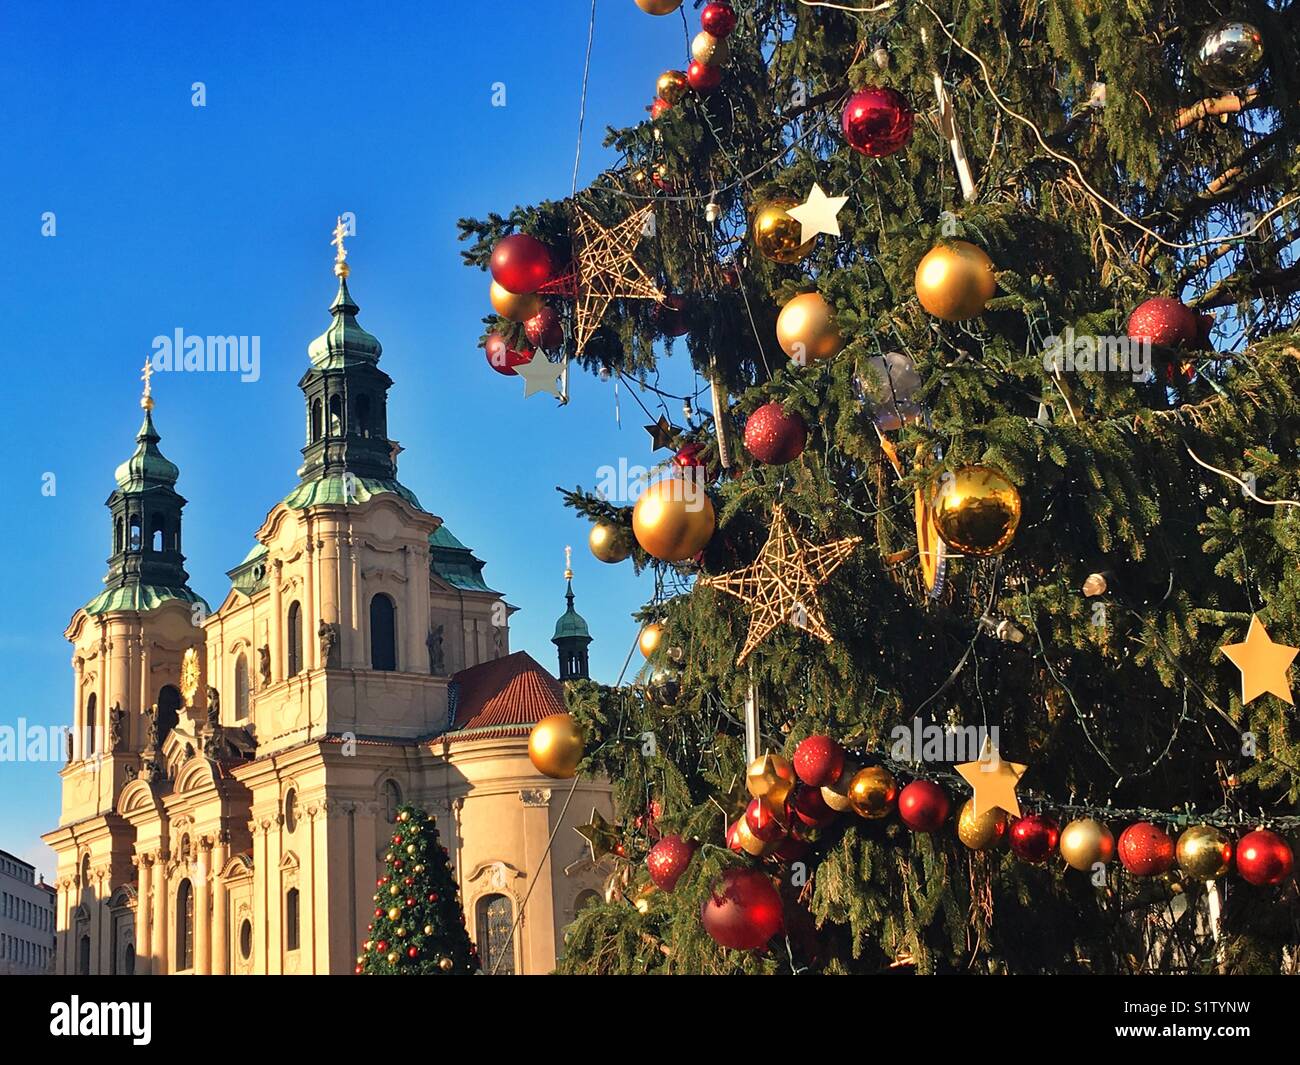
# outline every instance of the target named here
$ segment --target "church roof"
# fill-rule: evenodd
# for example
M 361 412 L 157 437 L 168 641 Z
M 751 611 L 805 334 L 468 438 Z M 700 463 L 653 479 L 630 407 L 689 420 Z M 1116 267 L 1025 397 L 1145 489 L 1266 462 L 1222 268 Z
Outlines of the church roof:
M 430 567 L 433 574 L 459 590 L 495 593 L 484 581 L 482 573 L 485 563 L 474 555 L 472 551 L 456 538 L 445 525 L 441 525 L 429 538 L 430 548 Z
M 396 494 L 417 509 L 423 509 L 413 492 L 395 480 L 379 479 L 356 476 L 352 477 L 352 495 L 349 499 L 346 489 L 344 474 L 330 474 L 299 484 L 282 502 L 291 509 L 300 509 L 319 504 L 356 504 L 365 503 L 373 496 L 385 493 Z
M 119 489 L 130 492 L 136 492 L 158 485 L 174 486 L 179 476 L 179 468 L 162 454 L 157 445 L 161 439 L 154 425 L 150 409 L 146 409 L 143 421 L 136 437 L 137 446 L 133 454 L 115 470 L 115 479 Z
M 207 605 L 203 598 L 186 586 L 168 587 L 132 582 L 107 589 L 94 598 L 82 608 L 88 615 L 127 611 L 149 611 L 170 600 L 176 600 Z
M 589 628 L 585 620 L 574 608 L 574 598 L 571 581 L 568 586 L 567 598 L 567 609 L 557 621 L 552 642 L 574 638 L 591 640 Z
M 527 653 L 520 651 L 461 671 L 452 677 L 455 693 L 455 718 L 450 730 L 450 739 L 473 738 L 486 734 L 507 735 L 526 735 L 534 724 L 549 715 L 566 711 L 562 689 L 558 681 Z
M 382 353 L 382 347 L 378 339 L 358 324 L 356 317 L 359 309 L 349 293 L 345 277 L 339 277 L 339 290 L 330 309 L 333 320 L 327 330 L 309 344 L 308 353 L 314 366 L 324 369 L 338 369 L 358 363 L 377 363 Z

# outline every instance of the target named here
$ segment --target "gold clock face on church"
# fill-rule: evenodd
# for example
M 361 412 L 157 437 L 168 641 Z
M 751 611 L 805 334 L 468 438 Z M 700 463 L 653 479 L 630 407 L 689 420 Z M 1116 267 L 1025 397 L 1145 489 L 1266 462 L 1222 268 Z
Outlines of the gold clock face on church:
M 160 451 L 158 377 L 145 370 L 144 416 L 131 454 L 116 470 L 106 532 L 112 549 L 102 590 L 74 613 L 68 626 L 75 695 L 59 826 L 42 837 L 57 853 L 55 971 L 63 973 L 351 974 L 374 911 L 373 893 L 398 806 L 410 802 L 434 814 L 454 869 L 468 929 L 488 973 L 545 973 L 554 967 L 567 925 L 613 870 L 594 863 L 577 828 L 592 807 L 613 818 L 607 782 L 582 780 L 548 852 L 546 847 L 569 791 L 537 773 L 526 754 L 531 724 L 563 709 L 562 681 L 586 676 L 590 633 L 574 608 L 572 585 L 554 636 L 561 680 L 510 642 L 509 617 L 516 608 L 485 582 L 482 562 L 399 479 L 386 410 L 392 379 L 380 368 L 381 344 L 357 322 L 342 225 L 335 233 L 337 290 L 326 331 L 309 344 L 302 388 L 307 434 L 297 481 L 253 530 L 250 550 L 228 570 L 230 589 L 214 608 L 190 587 L 182 549 L 182 525 L 217 507 L 265 511 L 238 498 L 185 500 L 177 491 L 181 468 Z

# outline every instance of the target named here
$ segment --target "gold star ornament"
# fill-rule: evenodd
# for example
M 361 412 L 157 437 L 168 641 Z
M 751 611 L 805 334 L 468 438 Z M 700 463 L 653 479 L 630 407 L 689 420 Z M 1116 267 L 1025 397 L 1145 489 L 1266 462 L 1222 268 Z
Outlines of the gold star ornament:
M 595 863 L 608 854 L 622 855 L 622 845 L 617 829 L 606 820 L 597 808 L 593 807 L 589 823 L 582 826 L 575 826 L 574 830 L 589 842 L 591 861 Z
M 1002 760 L 990 739 L 986 736 L 979 760 L 956 765 L 957 771 L 973 789 L 974 817 L 980 817 L 992 809 L 997 808 L 1017 818 L 1021 813 L 1016 792 L 1017 785 L 1028 766 Z
M 1291 705 L 1295 706 L 1287 676 L 1288 670 L 1300 649 L 1273 642 L 1256 614 L 1252 616 L 1246 638 L 1243 643 L 1223 645 L 1222 652 L 1242 673 L 1242 704 L 1247 704 L 1262 694 L 1271 693 Z
M 787 209 L 787 214 L 800 223 L 801 229 L 800 243 L 804 244 L 813 239 L 820 233 L 838 237 L 840 233 L 837 216 L 847 201 L 847 196 L 828 197 L 818 184 L 814 184 L 806 200 L 801 204 Z
M 698 583 L 738 598 L 750 608 L 750 624 L 747 639 L 735 663 L 742 665 L 753 650 L 782 622 L 803 629 L 826 643 L 832 642 L 816 591 L 853 552 L 861 541 L 861 537 L 848 537 L 819 546 L 810 546 L 791 526 L 783 508 L 779 504 L 774 506 L 769 536 L 755 561 L 746 567 L 718 576 L 701 578 Z
M 604 227 L 575 202 L 571 234 L 575 299 L 575 333 L 576 355 L 581 355 L 587 342 L 599 326 L 610 303 L 616 299 L 647 299 L 663 302 L 664 294 L 635 260 L 635 253 L 653 207 L 648 204 L 611 227 Z

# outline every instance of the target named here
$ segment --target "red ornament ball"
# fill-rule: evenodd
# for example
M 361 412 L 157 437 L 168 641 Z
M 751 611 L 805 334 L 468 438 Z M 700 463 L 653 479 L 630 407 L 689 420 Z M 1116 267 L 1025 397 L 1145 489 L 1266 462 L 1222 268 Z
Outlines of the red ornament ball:
M 563 340 L 563 329 L 557 312 L 549 306 L 544 306 L 539 312 L 524 322 L 525 333 L 530 343 L 545 350 L 553 350 L 559 347 Z
M 927 780 L 915 780 L 902 789 L 898 797 L 898 811 L 901 819 L 908 828 L 915 832 L 928 833 L 937 830 L 947 819 L 951 808 L 948 795 L 940 785 Z
M 1165 297 L 1155 297 L 1145 301 L 1133 311 L 1128 321 L 1127 330 L 1130 340 L 1145 341 L 1154 346 L 1172 347 L 1198 340 L 1202 332 L 1202 324 L 1198 314 L 1176 299 Z
M 530 362 L 533 356 L 533 352 L 521 352 L 510 348 L 505 339 L 497 334 L 492 334 L 487 340 L 485 347 L 485 354 L 488 364 L 499 373 L 506 375 L 516 375 L 515 366 Z
M 843 771 L 845 754 L 841 745 L 829 736 L 815 735 L 802 740 L 796 749 L 793 758 L 793 767 L 800 780 L 812 788 L 819 788 L 837 783 Z
M 407 954 L 409 958 L 413 959 L 417 958 L 419 952 L 417 947 L 413 946 L 408 949 Z
M 438 894 L 435 892 L 430 892 L 427 897 L 427 901 L 432 902 L 436 902 L 438 899 Z
M 376 908 L 374 915 L 377 918 L 382 918 L 386 912 L 382 908 Z
M 1125 869 L 1137 876 L 1154 876 L 1168 871 L 1174 866 L 1176 859 L 1176 848 L 1174 840 L 1160 827 L 1150 822 L 1138 822 L 1131 825 L 1122 832 L 1118 841 L 1118 854 Z
M 701 28 L 712 36 L 718 38 L 726 38 L 734 29 L 738 18 L 730 4 L 716 0 L 707 4 L 701 12 Z
M 753 798 L 745 811 L 745 821 L 750 831 L 755 838 L 763 842 L 773 842 L 786 835 L 786 827 L 779 811 L 768 802 L 760 798 Z
M 376 943 L 376 948 L 378 952 L 382 952 L 387 951 L 388 947 L 387 941 L 380 941 Z
M 671 104 L 662 98 L 658 97 L 651 104 L 650 112 L 652 120 L 657 120 L 662 114 L 671 109 Z
M 800 786 L 788 802 L 788 807 L 793 821 L 811 828 L 820 828 L 830 823 L 835 818 L 835 812 L 826 802 L 819 786 Z
M 782 903 L 778 893 L 767 876 L 754 869 L 729 869 L 701 906 L 701 923 L 707 933 L 722 947 L 739 950 L 752 950 L 762 948 L 783 926 Z
M 761 406 L 750 415 L 745 427 L 744 442 L 747 449 L 759 461 L 772 465 L 779 465 L 792 461 L 803 452 L 807 438 L 807 425 L 799 414 L 787 414 L 779 403 L 774 401 Z
M 880 158 L 894 154 L 909 143 L 914 125 L 914 114 L 905 97 L 894 89 L 881 86 L 871 86 L 858 91 L 848 101 L 842 113 L 842 130 L 847 143 L 858 152 L 873 158 Z
M 1279 834 L 1267 829 L 1257 829 L 1242 837 L 1237 846 L 1237 867 L 1242 877 L 1255 886 L 1271 886 L 1279 884 L 1292 874 L 1293 866 L 1293 853 L 1291 848 Z
M 656 306 L 653 315 L 656 326 L 663 335 L 673 337 L 679 337 L 689 332 L 689 325 L 685 316 L 686 301 L 682 296 L 674 294 L 666 297 L 665 302 Z
M 697 443 L 691 443 L 686 445 L 675 454 L 672 461 L 676 468 L 682 470 L 706 470 L 706 465 L 701 456 L 704 450 L 704 445 Z
M 647 857 L 647 867 L 651 880 L 663 891 L 671 893 L 674 889 L 678 880 L 685 871 L 695 850 L 695 844 L 675 834 L 663 837 L 651 848 Z
M 1010 830 L 1010 846 L 1014 854 L 1022 860 L 1033 863 L 1044 863 L 1057 849 L 1060 834 L 1058 825 L 1053 819 L 1045 815 L 1034 814 L 1023 817 L 1014 822 Z
M 553 268 L 549 250 L 542 242 L 531 236 L 520 233 L 505 237 L 494 246 L 490 261 L 490 268 L 494 281 L 511 293 L 520 295 L 532 293 L 550 281 Z
M 741 823 L 741 819 L 737 819 L 727 830 L 725 840 L 727 847 L 734 852 L 738 854 L 743 854 L 745 852 L 741 843 L 739 834 Z
M 705 64 L 693 60 L 687 68 L 687 80 L 691 88 L 700 93 L 705 94 L 712 92 L 720 85 L 722 77 L 722 67 L 712 64 Z

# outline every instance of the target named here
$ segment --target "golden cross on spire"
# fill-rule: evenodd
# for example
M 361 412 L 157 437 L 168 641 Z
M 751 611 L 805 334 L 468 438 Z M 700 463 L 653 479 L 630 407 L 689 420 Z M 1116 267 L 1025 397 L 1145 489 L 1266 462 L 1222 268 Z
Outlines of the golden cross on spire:
M 566 580 L 571 580 L 573 576 L 573 572 L 571 566 L 571 546 L 566 545 L 565 550 L 566 559 L 565 576 Z
M 350 269 L 346 263 L 347 253 L 344 243 L 344 238 L 349 232 L 342 220 L 342 216 L 338 216 L 336 220 L 336 226 L 333 231 L 333 238 L 330 244 L 336 247 L 336 252 L 334 270 L 335 275 L 341 278 L 345 278 L 349 275 Z
M 150 359 L 146 359 L 142 371 L 141 379 L 144 383 L 143 393 L 140 402 L 141 407 L 147 411 L 151 411 L 154 407 L 154 402 L 151 392 L 151 378 L 153 371 L 152 364 Z

